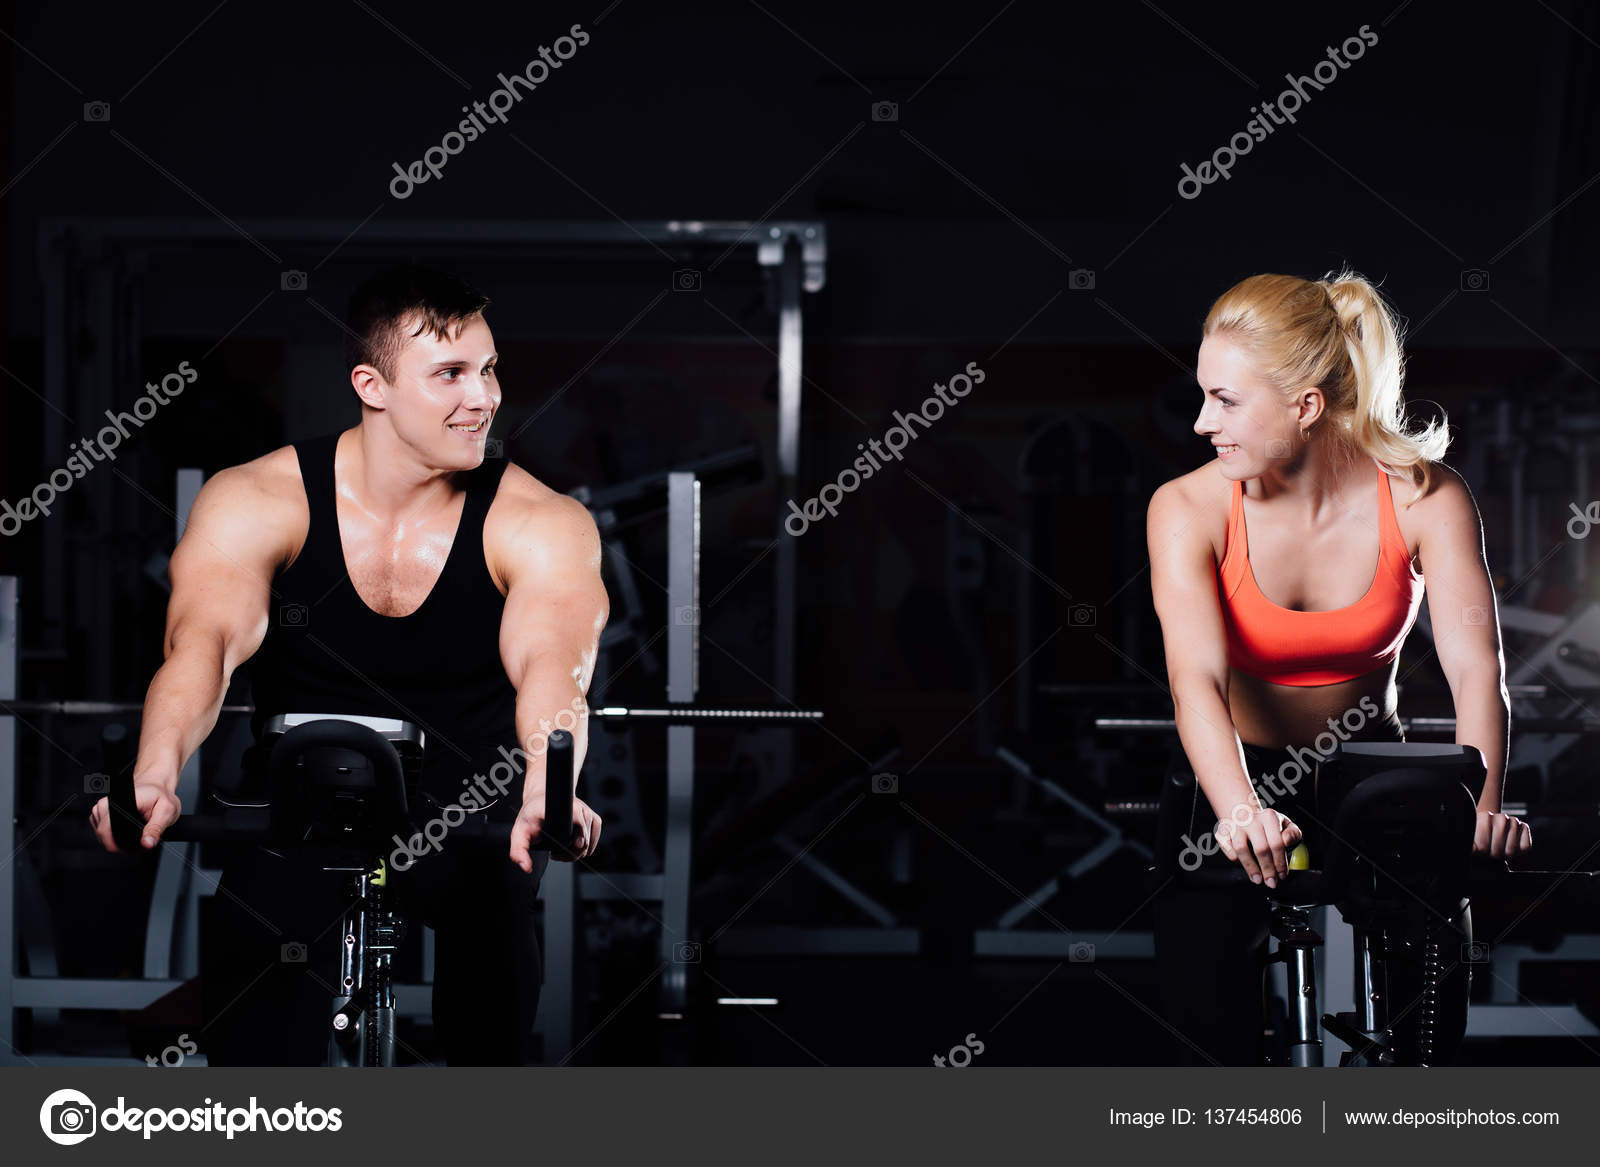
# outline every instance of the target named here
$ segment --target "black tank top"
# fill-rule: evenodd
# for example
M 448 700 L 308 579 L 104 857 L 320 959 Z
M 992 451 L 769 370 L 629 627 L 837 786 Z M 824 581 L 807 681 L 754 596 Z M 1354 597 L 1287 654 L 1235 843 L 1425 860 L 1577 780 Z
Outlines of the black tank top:
M 248 670 L 256 709 L 251 724 L 258 742 L 265 720 L 278 713 L 339 713 L 398 718 L 418 724 L 426 736 L 421 788 L 440 802 L 453 802 L 467 781 L 479 776 L 505 781 L 508 767 L 490 770 L 516 747 L 515 693 L 500 658 L 499 637 L 504 598 L 491 579 L 484 557 L 483 525 L 506 465 L 496 458 L 455 477 L 466 494 L 456 533 L 439 579 L 420 607 L 407 616 L 391 617 L 375 613 L 359 596 L 347 572 L 335 507 L 335 434 L 295 443 L 309 510 L 309 528 L 302 552 L 274 580 L 268 631 Z M 259 789 L 264 774 L 259 750 L 245 763 L 246 787 Z M 520 805 L 522 790 L 520 772 L 505 797 Z

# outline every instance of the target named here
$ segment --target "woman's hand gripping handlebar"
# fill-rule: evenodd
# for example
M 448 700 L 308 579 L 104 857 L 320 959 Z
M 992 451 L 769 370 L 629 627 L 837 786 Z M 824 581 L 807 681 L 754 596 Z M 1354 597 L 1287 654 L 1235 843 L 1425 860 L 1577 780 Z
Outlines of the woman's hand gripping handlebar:
M 1219 850 L 1231 862 L 1236 862 L 1250 881 L 1274 889 L 1290 870 L 1289 853 L 1302 841 L 1302 830 L 1286 816 L 1269 808 L 1250 808 L 1250 816 L 1242 821 L 1231 817 L 1217 822 L 1213 830 Z
M 1226 866 L 1200 867 L 1192 871 L 1184 870 L 1179 877 L 1180 881 L 1191 886 L 1218 889 L 1257 886 L 1265 893 L 1269 888 L 1255 882 L 1241 864 L 1234 862 Z M 1269 892 L 1274 896 L 1292 896 L 1298 884 L 1304 885 L 1304 881 L 1319 882 L 1323 879 L 1323 872 L 1311 868 L 1310 853 L 1305 843 L 1297 841 L 1289 850 L 1286 862 L 1286 874 L 1281 878 L 1275 878 L 1276 887 Z

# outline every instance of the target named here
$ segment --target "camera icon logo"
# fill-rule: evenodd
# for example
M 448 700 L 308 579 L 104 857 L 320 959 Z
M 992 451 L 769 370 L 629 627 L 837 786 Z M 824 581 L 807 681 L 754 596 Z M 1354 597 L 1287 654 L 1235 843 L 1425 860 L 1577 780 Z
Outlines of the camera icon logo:
M 83 120 L 87 122 L 109 122 L 111 114 L 111 108 L 109 102 L 99 101 L 91 101 L 84 104 Z
M 1093 963 L 1095 956 L 1095 947 L 1092 943 L 1084 942 L 1075 942 L 1069 948 L 1069 962 L 1076 963 Z
M 109 776 L 103 773 L 92 773 L 85 776 L 84 783 L 85 793 L 93 795 L 106 795 L 109 791 Z
M 1474 605 L 1463 608 L 1462 617 L 1463 624 L 1471 626 L 1481 626 L 1488 623 L 1488 609 L 1480 605 Z
M 1080 604 L 1069 607 L 1069 621 L 1072 626 L 1081 628 L 1097 626 L 1097 611 L 1094 605 Z
M 501 459 L 504 455 L 504 443 L 502 439 L 495 439 L 491 438 L 486 440 L 485 445 L 485 459 Z
M 886 101 L 877 101 L 871 105 L 871 119 L 875 122 L 898 122 L 898 103 Z
M 699 292 L 702 288 L 702 273 L 695 269 L 678 269 L 673 272 L 671 285 L 672 291 L 683 292 Z
M 1489 962 L 1489 946 L 1486 942 L 1474 941 L 1461 945 L 1461 957 L 1462 963 L 1475 964 L 1481 964 Z
M 894 774 L 885 772 L 874 774 L 871 779 L 871 792 L 877 794 L 894 794 L 898 792 L 898 777 Z
M 74 1089 L 62 1089 L 51 1093 L 44 1101 L 40 1110 L 41 1129 L 47 1138 L 60 1145 L 75 1145 L 94 1135 L 97 1129 L 95 1104 L 84 1094 Z
M 698 606 L 685 605 L 675 608 L 674 615 L 674 624 L 681 626 L 695 626 L 700 624 L 700 610 Z
M 305 627 L 308 622 L 308 609 L 302 604 L 287 604 L 280 607 L 279 620 L 280 625 L 288 627 Z
M 1484 269 L 1464 269 L 1460 275 L 1460 290 L 1464 292 L 1477 292 L 1488 291 L 1490 287 L 1490 273 Z
M 674 949 L 674 960 L 681 963 L 699 963 L 701 955 L 701 945 L 697 942 L 678 942 Z
M 281 963 L 305 963 L 307 958 L 307 949 L 305 944 L 298 942 L 291 942 L 281 945 L 280 954 Z
M 282 272 L 280 276 L 280 286 L 282 291 L 297 292 L 304 292 L 307 287 L 307 276 L 305 272 L 300 270 L 290 269 Z
M 1068 276 L 1068 286 L 1070 290 L 1094 290 L 1096 286 L 1096 272 L 1091 269 L 1070 269 Z
M 1269 439 L 1265 445 L 1266 456 L 1270 459 L 1285 459 L 1290 456 L 1292 448 L 1291 443 L 1286 439 Z

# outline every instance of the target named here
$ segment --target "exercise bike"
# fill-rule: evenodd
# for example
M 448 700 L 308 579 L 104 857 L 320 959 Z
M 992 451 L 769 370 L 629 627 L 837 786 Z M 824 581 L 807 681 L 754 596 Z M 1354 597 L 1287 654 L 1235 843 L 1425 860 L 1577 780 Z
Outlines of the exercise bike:
M 407 932 L 407 922 L 387 898 L 388 859 L 398 839 L 411 839 L 423 825 L 414 818 L 427 813 L 448 826 L 448 846 L 508 850 L 512 823 L 488 822 L 482 813 L 462 813 L 458 824 L 439 816 L 444 808 L 428 808 L 419 788 L 425 734 L 411 722 L 351 715 L 290 714 L 273 717 L 265 724 L 260 745 L 269 758 L 271 799 L 240 800 L 213 794 L 219 813 L 181 815 L 163 832 L 162 840 L 265 847 L 345 875 L 339 963 L 329 1023 L 329 1066 L 394 1066 L 395 1012 L 391 967 L 393 955 Z M 574 743 L 569 733 L 557 730 L 548 739 L 545 824 L 572 824 Z M 136 807 L 131 772 L 112 778 L 109 791 L 112 831 L 119 849 L 139 851 L 144 819 Z M 531 847 L 570 855 L 569 834 L 543 829 Z
M 1449 1050 L 1465 1031 L 1471 921 L 1467 892 L 1478 797 L 1487 775 L 1481 753 L 1472 746 L 1383 742 L 1340 744 L 1330 761 L 1318 765 L 1315 801 L 1319 821 L 1333 824 L 1317 868 L 1291 869 L 1275 888 L 1253 884 L 1240 864 L 1184 871 L 1179 864 L 1149 870 L 1153 880 L 1173 879 L 1192 887 L 1255 888 L 1268 898 L 1270 934 L 1277 944 L 1267 963 L 1284 963 L 1288 984 L 1286 1061 L 1297 1068 L 1323 1065 L 1322 1030 L 1347 1045 L 1340 1066 L 1427 1066 Z M 1354 931 L 1360 1010 L 1320 1016 L 1314 953 L 1324 940 L 1311 925 L 1310 910 L 1322 905 L 1333 906 Z M 1392 988 L 1406 983 L 1406 1006 L 1396 1012 Z M 1453 976 L 1467 985 L 1446 985 Z

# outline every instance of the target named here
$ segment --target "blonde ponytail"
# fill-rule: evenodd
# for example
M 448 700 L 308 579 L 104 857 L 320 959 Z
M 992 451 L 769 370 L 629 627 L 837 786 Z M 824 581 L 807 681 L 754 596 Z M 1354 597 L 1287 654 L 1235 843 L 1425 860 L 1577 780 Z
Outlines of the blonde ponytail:
M 1327 435 L 1349 462 L 1363 454 L 1378 461 L 1389 473 L 1409 479 L 1418 489 L 1406 506 L 1425 496 L 1431 482 L 1431 464 L 1442 461 L 1451 440 L 1443 414 L 1416 432 L 1407 427 L 1403 395 L 1404 361 L 1401 326 L 1373 283 L 1347 269 L 1315 281 L 1271 273 L 1249 277 L 1220 296 L 1207 315 L 1203 335 L 1226 332 L 1237 337 L 1257 361 L 1263 373 L 1287 394 L 1312 385 L 1324 390 Z

